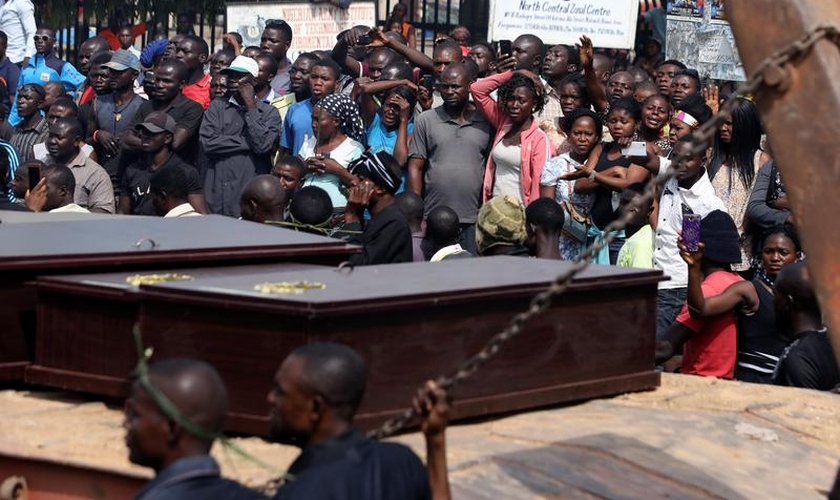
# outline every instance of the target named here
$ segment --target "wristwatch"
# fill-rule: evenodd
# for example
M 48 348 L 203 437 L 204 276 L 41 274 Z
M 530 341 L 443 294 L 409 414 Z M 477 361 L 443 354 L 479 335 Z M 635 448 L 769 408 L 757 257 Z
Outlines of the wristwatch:
M 589 181 L 594 183 L 595 181 L 596 183 L 596 173 L 594 170 L 589 174 L 588 179 Z

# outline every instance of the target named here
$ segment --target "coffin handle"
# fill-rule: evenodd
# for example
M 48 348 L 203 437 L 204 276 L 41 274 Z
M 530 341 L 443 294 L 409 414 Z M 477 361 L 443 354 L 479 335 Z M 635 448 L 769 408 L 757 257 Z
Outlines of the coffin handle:
M 0 500 L 29 500 L 29 495 L 26 478 L 19 476 L 10 476 L 4 480 L 0 486 Z

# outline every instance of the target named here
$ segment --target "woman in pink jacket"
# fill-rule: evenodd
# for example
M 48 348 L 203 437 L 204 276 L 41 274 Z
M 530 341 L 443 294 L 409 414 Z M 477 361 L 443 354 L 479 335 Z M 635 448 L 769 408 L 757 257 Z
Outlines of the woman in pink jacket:
M 483 202 L 495 196 L 509 195 L 518 199 L 526 206 L 540 196 L 540 178 L 543 167 L 550 156 L 547 136 L 539 127 L 533 115 L 541 110 L 544 104 L 543 87 L 538 77 L 531 72 L 521 70 L 513 72 L 509 71 L 476 81 L 470 88 L 476 106 L 481 109 L 487 120 L 497 130 L 489 156 L 483 182 Z M 498 104 L 489 94 L 498 89 Z

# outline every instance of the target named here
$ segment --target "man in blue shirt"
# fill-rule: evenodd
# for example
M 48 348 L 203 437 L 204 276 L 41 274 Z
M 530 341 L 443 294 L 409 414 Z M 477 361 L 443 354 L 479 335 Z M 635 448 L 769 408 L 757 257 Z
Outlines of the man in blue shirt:
M 135 500 L 213 499 L 240 500 L 265 499 L 261 495 L 233 481 L 221 478 L 218 465 L 209 454 L 215 436 L 220 432 L 228 405 L 228 395 L 221 377 L 212 366 L 202 361 L 187 359 L 167 359 L 151 365 L 147 382 L 151 388 L 140 379 L 134 384 L 131 395 L 126 402 L 124 424 L 130 461 L 138 465 L 152 468 L 157 476 L 135 495 Z M 179 416 L 162 411 L 150 393 L 150 389 L 165 397 L 178 410 Z M 197 427 L 191 431 L 192 426 L 185 425 L 184 418 Z
M 291 106 L 287 112 L 280 138 L 280 146 L 291 155 L 297 155 L 307 136 L 313 136 L 312 123 L 312 111 L 316 103 L 323 97 L 335 92 L 340 70 L 335 62 L 330 59 L 323 59 L 313 63 L 309 72 L 309 85 L 311 97 Z
M 68 92 L 73 92 L 87 79 L 73 65 L 58 58 L 53 50 L 55 43 L 54 30 L 47 28 L 40 28 L 36 31 L 35 40 L 36 54 L 21 71 L 18 87 L 31 83 L 42 85 L 51 81 L 61 81 Z M 22 120 L 17 114 L 16 104 L 12 109 L 8 122 L 14 126 L 18 125 Z

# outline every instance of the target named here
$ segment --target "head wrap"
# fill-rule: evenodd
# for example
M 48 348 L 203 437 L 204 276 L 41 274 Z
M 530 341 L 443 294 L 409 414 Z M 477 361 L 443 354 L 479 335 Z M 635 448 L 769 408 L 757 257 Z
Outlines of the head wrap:
M 361 175 L 369 179 L 376 184 L 386 189 L 390 193 L 394 195 L 399 188 L 401 183 L 400 173 L 392 170 L 391 165 L 393 162 L 388 158 L 389 154 L 385 152 L 374 153 L 366 151 L 356 160 L 351 163 L 348 168 L 349 172 L 355 175 Z
M 498 196 L 489 200 L 479 211 L 476 223 L 476 246 L 479 254 L 484 254 L 487 249 L 498 245 L 510 246 L 523 245 L 526 239 L 525 212 L 523 205 L 517 199 L 510 196 Z
M 730 215 L 720 210 L 715 210 L 706 215 L 701 221 L 700 241 L 705 245 L 704 252 L 704 257 L 722 264 L 736 264 L 741 262 L 741 254 L 739 244 L 739 234 L 736 226 Z
M 364 143 L 364 126 L 358 106 L 352 98 L 345 94 L 338 93 L 328 95 L 319 100 L 317 104 L 321 111 L 329 113 L 337 122 L 341 131 L 349 137 L 359 142 Z

